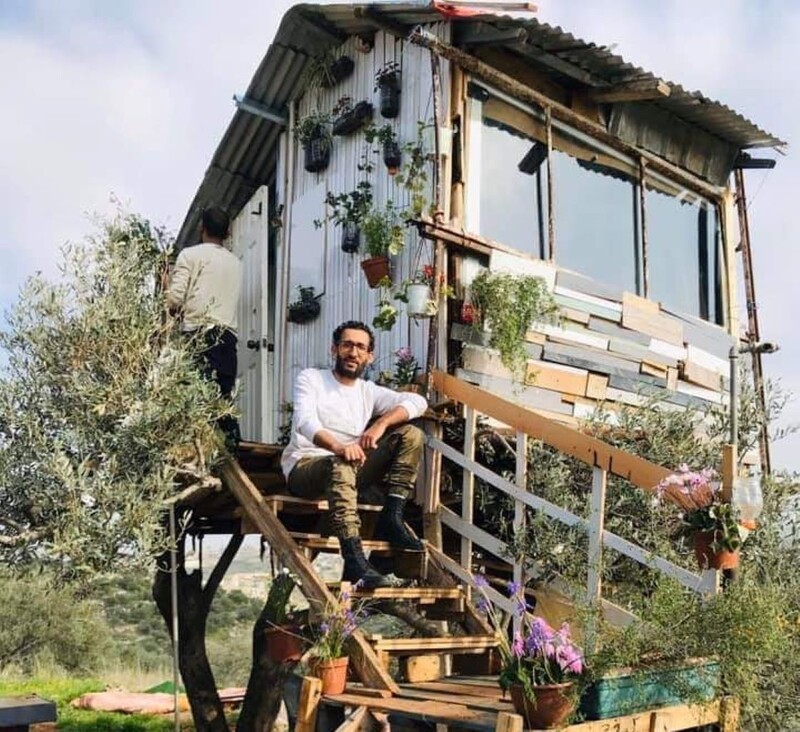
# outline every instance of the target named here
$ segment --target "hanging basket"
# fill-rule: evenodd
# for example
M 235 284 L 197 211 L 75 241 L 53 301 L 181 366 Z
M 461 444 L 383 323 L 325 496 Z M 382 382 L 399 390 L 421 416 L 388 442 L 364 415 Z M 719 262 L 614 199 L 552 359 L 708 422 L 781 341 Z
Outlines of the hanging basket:
M 348 56 L 344 55 L 334 60 L 331 64 L 327 66 L 323 75 L 321 86 L 325 88 L 332 88 L 348 77 L 353 73 L 355 66 L 353 59 Z
M 390 275 L 389 259 L 385 256 L 380 256 L 367 259 L 361 262 L 361 266 L 365 274 L 369 287 L 374 289 L 379 285 L 382 279 Z
M 331 145 L 330 140 L 322 136 L 311 138 L 304 146 L 304 167 L 307 172 L 316 173 L 323 171 L 328 167 L 330 160 Z
M 268 658 L 274 663 L 282 663 L 299 660 L 303 654 L 305 642 L 299 635 L 299 629 L 292 626 L 270 628 L 265 631 Z
M 739 550 L 729 551 L 725 550 L 715 551 L 712 547 L 716 533 L 712 531 L 698 531 L 693 534 L 694 550 L 696 559 L 701 569 L 712 569 L 719 570 L 736 568 L 739 564 Z
M 321 312 L 320 295 L 313 298 L 297 301 L 288 305 L 287 312 L 287 321 L 291 323 L 302 324 L 315 320 Z
M 333 123 L 332 130 L 333 135 L 340 136 L 344 136 L 349 135 L 361 129 L 373 116 L 373 106 L 370 102 L 362 101 L 357 103 L 354 107 L 338 117 Z
M 429 285 L 422 283 L 413 283 L 408 286 L 406 291 L 407 303 L 406 311 L 408 316 L 414 318 L 427 318 L 432 316 L 431 307 L 431 291 Z
M 402 154 L 400 146 L 398 142 L 393 140 L 393 141 L 384 143 L 383 148 L 383 161 L 387 168 L 390 176 L 396 175 L 402 163 Z
M 526 726 L 535 729 L 550 729 L 560 726 L 572 713 L 577 705 L 572 693 L 573 682 L 566 683 L 538 686 L 533 687 L 533 699 L 528 698 L 525 694 L 524 687 L 520 684 L 513 684 L 510 690 L 512 702 L 516 712 L 522 716 L 526 722 Z
M 395 118 L 399 115 L 400 107 L 400 75 L 398 71 L 381 76 L 378 82 L 380 105 L 380 113 L 382 117 L 391 119 Z
M 333 695 L 343 693 L 345 689 L 349 657 L 343 657 L 327 661 L 323 661 L 318 659 L 311 659 L 310 664 L 311 673 L 322 681 L 322 695 Z

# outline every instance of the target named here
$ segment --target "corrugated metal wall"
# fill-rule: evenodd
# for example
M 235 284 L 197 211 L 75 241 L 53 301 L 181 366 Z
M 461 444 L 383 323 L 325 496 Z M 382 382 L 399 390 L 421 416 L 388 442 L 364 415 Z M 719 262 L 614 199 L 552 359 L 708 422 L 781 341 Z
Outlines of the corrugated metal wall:
M 332 109 L 341 96 L 351 96 L 353 104 L 368 99 L 375 107 L 374 122 L 376 126 L 391 123 L 401 143 L 416 140 L 418 121 L 432 121 L 434 112 L 430 52 L 379 31 L 376 35 L 373 49 L 367 54 L 356 51 L 356 38 L 349 39 L 339 50 L 352 58 L 356 66 L 353 75 L 332 89 L 311 91 L 298 102 L 298 120 L 315 108 L 324 111 Z M 339 229 L 329 224 L 325 263 L 321 251 L 319 265 L 327 269 L 321 315 L 316 321 L 305 325 L 288 324 L 287 339 L 282 359 L 285 376 L 284 399 L 291 399 L 292 382 L 300 369 L 309 366 L 327 366 L 331 362 L 329 353 L 332 330 L 343 321 L 356 318 L 370 324 L 377 311 L 379 291 L 369 289 L 360 266 L 362 255 L 341 252 Z M 321 174 L 312 174 L 304 171 L 302 151 L 298 147 L 295 160 L 293 202 L 324 181 L 330 191 L 340 193 L 353 190 L 361 176 L 358 167 L 366 142 L 361 132 L 349 136 L 335 138 L 329 167 Z M 390 332 L 377 332 L 375 370 L 392 370 L 395 350 L 408 345 L 421 363 L 425 362 L 427 350 L 428 320 L 413 321 L 403 315 L 403 304 L 395 301 L 402 314 Z M 375 74 L 386 63 L 394 60 L 401 64 L 402 84 L 400 116 L 394 120 L 385 120 L 380 116 L 378 94 L 373 90 Z M 405 250 L 394 259 L 392 280 L 396 284 L 408 277 L 423 264 L 433 262 L 430 243 L 423 244 L 420 257 L 420 240 L 415 230 L 407 229 Z M 371 175 L 375 203 L 379 205 L 390 199 L 398 206 L 408 205 L 408 193 L 396 185 L 377 154 L 375 170 Z M 450 94 L 449 73 L 444 65 L 441 70 L 442 88 L 441 94 L 442 124 L 447 124 Z M 434 24 L 428 28 L 444 41 L 450 40 L 447 24 Z M 288 253 L 291 258 L 292 244 L 290 240 Z

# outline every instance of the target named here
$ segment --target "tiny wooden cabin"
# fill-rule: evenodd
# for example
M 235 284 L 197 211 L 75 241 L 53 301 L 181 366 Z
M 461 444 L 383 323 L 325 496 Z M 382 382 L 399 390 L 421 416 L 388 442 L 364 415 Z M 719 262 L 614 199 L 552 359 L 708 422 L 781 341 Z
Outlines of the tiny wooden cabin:
M 204 205 L 222 205 L 234 215 L 233 245 L 245 264 L 240 326 L 243 436 L 253 443 L 277 443 L 298 369 L 329 364 L 331 332 L 349 318 L 376 324 L 376 372 L 393 371 L 397 350 L 408 347 L 430 379 L 434 395 L 462 404 L 466 424 L 463 454 L 442 443 L 437 427 L 430 428 L 428 477 L 418 496 L 430 555 L 422 574 L 440 586 L 469 582 L 474 550 L 503 558 L 503 542 L 472 525 L 475 475 L 514 499 L 519 523 L 531 508 L 565 524 L 583 526 L 590 536 L 585 596 L 602 604 L 607 616 L 626 623 L 626 613 L 603 599 L 599 567 L 604 546 L 669 575 L 699 593 L 715 592 L 720 579 L 717 571 L 689 572 L 603 530 L 603 509 L 607 474 L 620 476 L 648 491 L 674 466 L 657 466 L 581 434 L 580 423 L 602 402 L 612 415 L 616 404 L 638 405 L 654 394 L 676 407 L 727 402 L 730 349 L 753 323 L 738 322 L 740 220 L 733 180 L 752 159 L 745 151 L 784 143 L 721 103 L 635 67 L 607 49 L 535 20 L 533 13 L 506 13 L 502 6 L 429 1 L 296 6 L 287 13 L 217 149 L 179 233 L 178 246 L 192 244 Z M 526 461 L 519 460 L 515 482 L 491 475 L 474 461 L 474 435 L 478 413 L 508 427 L 520 446 L 532 437 L 586 463 L 592 474 L 590 517 L 579 517 L 526 491 Z M 488 333 L 476 325 L 473 281 L 485 270 L 542 277 L 560 312 L 559 324 L 531 323 L 524 337 L 524 367 L 515 375 L 488 344 Z M 330 540 L 294 530 L 287 534 L 274 522 L 295 504 L 278 497 L 260 504 L 254 472 L 264 475 L 270 454 L 251 445 L 224 477 L 245 514 L 239 529 L 263 533 L 283 563 L 308 580 L 304 589 L 324 599 L 325 589 L 306 566 L 309 553 L 334 548 Z M 481 653 L 493 645 L 484 621 L 466 611 L 471 643 L 427 639 L 427 645 L 360 641 L 357 666 L 362 680 L 398 695 L 399 687 L 384 674 L 390 654 Z M 372 235 L 382 226 L 390 231 L 389 274 L 378 287 L 369 287 L 361 266 Z M 460 511 L 441 504 L 437 468 L 443 455 L 465 471 Z M 410 316 L 406 288 L 423 272 L 434 284 L 426 317 Z M 521 580 L 527 568 L 508 561 L 508 576 Z M 444 531 L 459 537 L 456 551 L 442 539 Z M 725 484 L 729 490 L 734 458 L 728 454 Z M 703 718 L 718 722 L 721 702 Z M 361 226 L 356 239 L 348 224 Z

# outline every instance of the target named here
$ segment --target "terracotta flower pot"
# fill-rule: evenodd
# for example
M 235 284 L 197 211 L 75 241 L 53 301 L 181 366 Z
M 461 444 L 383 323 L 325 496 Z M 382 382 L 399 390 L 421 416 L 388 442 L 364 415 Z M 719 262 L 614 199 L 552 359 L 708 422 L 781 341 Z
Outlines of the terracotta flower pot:
M 389 262 L 388 257 L 383 256 L 381 257 L 372 257 L 361 262 L 361 266 L 365 274 L 370 288 L 376 288 L 384 277 L 388 277 L 390 272 L 389 267 Z
M 714 540 L 714 532 L 710 531 L 698 531 L 693 536 L 695 556 L 701 569 L 731 569 L 739 566 L 739 551 L 725 551 L 727 550 L 715 551 L 711 546 Z
M 520 684 L 513 685 L 510 690 L 512 702 L 517 713 L 523 716 L 526 722 L 526 726 L 535 729 L 548 729 L 556 727 L 566 720 L 575 709 L 576 701 L 571 694 L 573 682 L 566 682 L 560 684 L 546 685 L 533 687 L 534 698 L 530 699 L 525 694 L 524 687 Z
M 266 630 L 265 634 L 267 641 L 267 653 L 270 660 L 275 663 L 283 663 L 289 661 L 296 661 L 300 659 L 304 650 L 304 640 L 299 636 L 297 628 L 291 627 L 278 627 Z
M 343 693 L 346 685 L 346 681 L 348 664 L 348 657 L 339 658 L 327 661 L 323 661 L 318 659 L 312 659 L 310 664 L 312 674 L 322 680 L 322 693 L 330 695 Z

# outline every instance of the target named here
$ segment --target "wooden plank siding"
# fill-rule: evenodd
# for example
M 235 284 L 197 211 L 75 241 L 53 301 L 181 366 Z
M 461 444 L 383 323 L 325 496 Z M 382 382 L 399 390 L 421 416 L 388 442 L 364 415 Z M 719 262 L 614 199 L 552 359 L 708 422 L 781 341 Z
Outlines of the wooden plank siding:
M 452 323 L 449 338 L 462 344 L 460 366 L 455 372 L 457 377 L 566 423 L 589 418 L 600 402 L 605 402 L 612 421 L 618 405 L 642 405 L 652 398 L 660 398 L 667 408 L 697 408 L 726 403 L 729 380 L 728 353 L 734 340 L 722 327 L 667 310 L 658 303 L 595 281 L 576 273 L 553 268 L 550 263 L 531 264 L 528 258 L 516 257 L 520 266 L 514 267 L 514 255 L 504 251 L 490 260 L 504 270 L 546 274 L 547 283 L 560 307 L 561 321 L 557 326 L 533 322 L 525 336 L 527 363 L 523 374 L 515 375 L 501 363 L 499 353 L 489 348 L 489 334 L 472 326 Z

